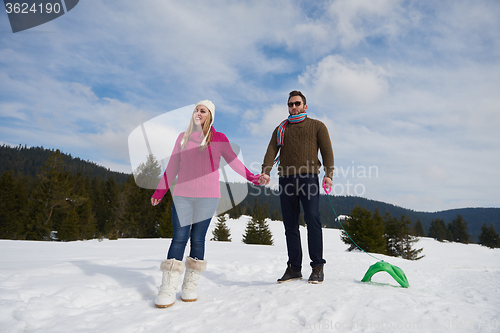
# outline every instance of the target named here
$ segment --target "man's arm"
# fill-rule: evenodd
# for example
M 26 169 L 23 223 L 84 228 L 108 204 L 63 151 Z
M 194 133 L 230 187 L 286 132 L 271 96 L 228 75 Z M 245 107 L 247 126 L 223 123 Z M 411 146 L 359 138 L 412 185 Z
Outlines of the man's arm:
M 331 180 L 333 179 L 334 169 L 334 156 L 330 138 L 328 130 L 326 126 L 323 123 L 319 130 L 318 135 L 318 143 L 319 147 L 323 160 L 323 165 L 325 169 L 325 177 L 327 177 Z
M 262 166 L 262 174 L 265 174 L 269 176 L 271 171 L 274 164 L 274 160 L 278 152 L 280 147 L 277 144 L 277 132 L 278 126 L 274 131 L 270 140 L 264 159 Z

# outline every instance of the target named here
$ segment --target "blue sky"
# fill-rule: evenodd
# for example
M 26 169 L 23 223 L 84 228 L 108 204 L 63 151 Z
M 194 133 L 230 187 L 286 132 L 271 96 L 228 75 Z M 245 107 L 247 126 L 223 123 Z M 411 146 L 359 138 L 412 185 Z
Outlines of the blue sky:
M 465 207 L 500 207 L 500 134 L 500 20 L 500 1 L 398 1 L 394 0 L 306 1 L 178 1 L 82 0 L 74 9 L 56 20 L 16 34 L 11 33 L 6 13 L 0 14 L 0 143 L 56 148 L 118 171 L 131 172 L 127 138 L 133 130 L 150 119 L 204 99 L 211 99 L 216 107 L 215 127 L 242 148 L 245 163 L 257 173 L 273 129 L 287 116 L 286 100 L 289 91 L 299 89 L 308 97 L 309 116 L 322 120 L 330 131 L 338 174 L 335 180 L 337 194 L 356 195 L 387 202 L 416 210 L 431 211 Z

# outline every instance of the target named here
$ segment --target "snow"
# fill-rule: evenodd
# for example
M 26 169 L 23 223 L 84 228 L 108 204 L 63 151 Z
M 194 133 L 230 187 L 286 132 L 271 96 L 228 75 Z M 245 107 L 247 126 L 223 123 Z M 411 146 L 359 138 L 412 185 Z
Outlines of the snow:
M 214 220 L 207 235 L 206 258 L 209 266 L 200 281 L 198 302 L 184 304 L 179 297 L 173 306 L 165 309 L 154 308 L 154 300 L 161 280 L 160 263 L 168 249 L 171 239 L 127 239 L 62 243 L 0 240 L 0 332 L 316 332 L 500 332 L 500 249 L 493 250 L 472 244 L 441 243 L 424 237 L 416 245 L 424 248 L 425 257 L 417 262 L 375 255 L 403 269 L 410 283 L 410 289 L 401 288 L 386 272 L 376 273 L 370 283 L 359 282 L 375 260 L 362 252 L 346 252 L 347 245 L 340 241 L 340 230 L 324 229 L 325 283 L 318 285 L 307 284 L 309 273 L 305 228 L 301 228 L 304 249 L 303 280 L 277 284 L 286 267 L 287 256 L 282 222 L 269 221 L 275 242 L 274 246 L 246 245 L 240 241 L 249 217 L 244 216 L 237 220 L 227 220 L 233 242 L 211 242 Z

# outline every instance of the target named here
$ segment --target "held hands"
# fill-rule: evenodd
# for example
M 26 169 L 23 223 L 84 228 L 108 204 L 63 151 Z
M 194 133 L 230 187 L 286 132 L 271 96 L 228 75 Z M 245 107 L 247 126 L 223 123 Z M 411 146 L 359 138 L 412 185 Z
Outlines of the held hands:
M 270 182 L 270 176 L 264 173 L 263 172 L 260 176 L 259 181 L 259 185 L 268 185 Z M 323 185 L 328 191 L 333 185 L 332 179 L 328 177 L 324 177 L 323 181 Z
M 260 174 L 260 177 L 258 181 L 259 183 L 259 185 L 268 185 L 270 182 L 270 176 L 264 173 Z

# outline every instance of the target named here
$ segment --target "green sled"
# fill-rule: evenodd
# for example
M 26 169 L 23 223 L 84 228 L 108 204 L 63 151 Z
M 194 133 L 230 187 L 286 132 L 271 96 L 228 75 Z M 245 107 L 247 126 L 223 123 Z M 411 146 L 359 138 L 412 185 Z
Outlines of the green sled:
M 371 281 L 372 276 L 377 273 L 381 271 L 385 271 L 389 273 L 403 288 L 409 288 L 409 283 L 403 271 L 399 267 L 395 266 L 383 261 L 380 261 L 371 266 L 370 267 L 361 281 L 362 282 L 367 282 Z

